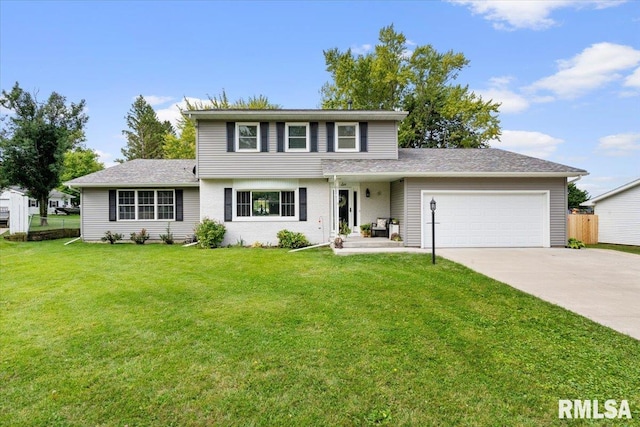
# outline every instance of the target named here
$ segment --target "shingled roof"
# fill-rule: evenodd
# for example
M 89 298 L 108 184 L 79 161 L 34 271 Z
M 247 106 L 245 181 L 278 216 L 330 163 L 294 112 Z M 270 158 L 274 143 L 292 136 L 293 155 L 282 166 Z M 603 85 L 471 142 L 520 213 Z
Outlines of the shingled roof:
M 585 170 L 564 165 L 499 149 L 486 148 L 488 149 L 398 149 L 398 160 L 378 160 L 372 159 L 352 160 L 322 160 L 323 176 L 380 176 L 395 177 L 427 176 L 440 177 L 499 176 L 576 176 L 588 174 Z
M 196 163 L 195 159 L 191 160 L 145 159 L 136 159 L 90 174 L 69 181 L 64 184 L 74 187 L 92 187 L 135 186 L 139 187 L 178 186 L 198 186 L 198 180 L 193 172 Z

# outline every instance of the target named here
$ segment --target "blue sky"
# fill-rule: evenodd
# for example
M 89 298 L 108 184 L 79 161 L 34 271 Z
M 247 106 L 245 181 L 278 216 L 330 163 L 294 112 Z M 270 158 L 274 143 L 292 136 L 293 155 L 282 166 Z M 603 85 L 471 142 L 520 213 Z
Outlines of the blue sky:
M 590 174 L 576 184 L 595 196 L 640 177 L 640 1 L 524 1 L 296 2 L 112 1 L 106 2 L 0 1 L 0 88 L 8 90 L 17 80 L 25 90 L 38 90 L 43 101 L 54 90 L 73 101 L 86 100 L 90 119 L 86 129 L 87 146 L 98 151 L 106 165 L 110 165 L 126 143 L 121 132 L 126 126 L 124 118 L 136 95 L 144 95 L 163 119 L 175 119 L 182 98 L 204 99 L 225 89 L 231 100 L 262 94 L 285 108 L 319 108 L 321 86 L 329 80 L 322 51 L 334 47 L 365 53 L 376 44 L 380 28 L 392 24 L 415 45 L 432 44 L 437 50 L 462 52 L 471 62 L 457 80 L 485 97 L 502 103 L 500 118 L 504 135 L 490 145 L 589 170 Z

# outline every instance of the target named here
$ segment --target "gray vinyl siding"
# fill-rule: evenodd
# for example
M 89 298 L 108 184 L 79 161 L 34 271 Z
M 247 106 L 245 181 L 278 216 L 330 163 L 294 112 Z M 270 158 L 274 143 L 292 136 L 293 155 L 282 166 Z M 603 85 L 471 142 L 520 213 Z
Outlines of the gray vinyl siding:
M 318 152 L 277 152 L 276 122 L 269 123 L 269 152 L 227 152 L 226 122 L 198 120 L 197 138 L 198 178 L 323 178 L 321 163 L 322 159 L 398 159 L 397 128 L 395 121 L 382 121 L 368 122 L 368 152 L 327 152 L 326 122 L 319 122 L 318 131 Z
M 407 214 L 406 225 L 406 245 L 419 247 L 421 243 L 421 190 L 548 190 L 550 194 L 550 246 L 566 246 L 566 215 L 567 209 L 566 178 L 406 178 L 406 210 Z
M 129 241 L 130 233 L 139 232 L 144 227 L 150 235 L 150 240 L 160 240 L 159 234 L 165 234 L 168 222 L 176 241 L 184 241 L 185 236 L 193 234 L 193 229 L 199 221 L 199 188 L 183 188 L 183 221 L 168 221 L 164 220 L 150 221 L 109 221 L 109 188 L 83 188 L 81 195 L 81 233 L 84 241 L 99 241 L 106 231 L 124 234 L 123 241 Z
M 399 220 L 400 228 L 400 233 L 403 239 L 406 233 L 405 208 L 405 180 L 399 180 L 391 183 L 390 199 L 391 213 L 391 217 Z

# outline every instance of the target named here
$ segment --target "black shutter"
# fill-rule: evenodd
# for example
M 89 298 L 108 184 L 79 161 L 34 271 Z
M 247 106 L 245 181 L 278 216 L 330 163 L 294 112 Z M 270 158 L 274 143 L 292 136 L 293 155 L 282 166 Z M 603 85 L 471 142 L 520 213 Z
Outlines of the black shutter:
M 234 152 L 235 150 L 235 122 L 228 122 L 226 123 L 227 133 L 227 152 Z
M 269 139 L 269 123 L 267 122 L 261 122 L 260 124 L 261 146 L 261 152 L 267 152 L 269 151 L 269 147 L 268 143 Z
M 109 190 L 109 221 L 116 221 L 117 219 L 117 210 L 116 203 L 117 191 L 115 190 Z
M 299 221 L 307 221 L 307 188 L 299 188 Z
M 366 122 L 360 122 L 359 124 L 360 140 L 360 152 L 367 152 L 368 150 L 368 143 L 367 145 L 368 140 L 367 136 L 368 128 L 368 123 Z
M 277 152 L 284 152 L 285 134 L 284 136 L 285 130 L 285 123 L 283 122 L 277 122 L 276 124 L 277 136 Z
M 310 125 L 310 152 L 318 152 L 318 122 L 311 122 Z
M 175 220 L 178 221 L 183 221 L 183 190 L 181 189 L 176 189 L 175 192 L 175 203 L 176 211 Z
M 327 122 L 326 124 L 327 136 L 327 152 L 334 152 L 334 141 L 335 127 L 335 123 L 333 122 Z
M 232 188 L 225 188 L 224 191 L 224 222 L 228 222 L 232 221 L 232 213 L 233 209 L 232 202 Z

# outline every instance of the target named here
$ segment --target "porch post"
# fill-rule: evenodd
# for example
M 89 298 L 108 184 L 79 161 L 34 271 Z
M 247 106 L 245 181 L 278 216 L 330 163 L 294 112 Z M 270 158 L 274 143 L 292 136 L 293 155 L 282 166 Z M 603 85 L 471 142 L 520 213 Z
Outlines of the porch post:
M 333 211 L 334 219 L 334 228 L 335 232 L 334 237 L 337 237 L 340 233 L 339 207 L 340 196 L 339 191 L 340 187 L 340 183 L 337 177 L 334 174 L 334 189 L 335 187 L 334 196 L 334 213 Z

